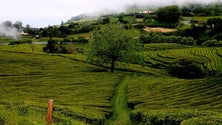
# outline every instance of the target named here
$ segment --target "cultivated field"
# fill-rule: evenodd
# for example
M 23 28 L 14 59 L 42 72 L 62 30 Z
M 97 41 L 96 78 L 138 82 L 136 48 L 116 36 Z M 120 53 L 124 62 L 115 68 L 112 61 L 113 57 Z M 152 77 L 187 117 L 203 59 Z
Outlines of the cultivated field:
M 37 124 L 45 124 L 45 118 L 47 110 L 47 103 L 49 99 L 53 99 L 55 104 L 53 124 L 78 125 L 91 124 L 95 125 L 110 124 L 143 124 L 188 125 L 203 121 L 212 125 L 215 123 L 221 124 L 222 102 L 222 87 L 220 73 L 222 66 L 222 52 L 221 48 L 215 48 L 195 47 L 169 43 L 157 43 L 155 44 L 148 44 L 144 46 L 146 57 L 146 62 L 145 66 L 133 64 L 128 65 L 118 62 L 117 69 L 114 73 L 110 73 L 107 66 L 98 66 L 87 63 L 83 54 L 49 54 L 41 52 L 43 45 L 24 45 L 0 46 L 0 124 L 14 125 Z M 200 79 L 183 79 L 172 77 L 167 73 L 167 69 L 170 63 L 181 58 L 189 59 L 194 61 L 201 65 L 213 75 Z M 81 46 L 87 49 L 87 46 Z
M 0 115 L 3 120 L 2 115 L 9 114 L 7 117 L 7 121 L 15 121 L 8 124 L 13 124 L 24 121 L 31 124 L 33 120 L 38 124 L 46 122 L 44 118 L 46 113 L 48 99 L 54 99 L 55 105 L 55 123 L 61 123 L 77 121 L 82 121 L 86 123 L 104 123 L 105 118 L 111 115 L 112 111 L 111 104 L 111 100 L 114 94 L 116 85 L 121 81 L 125 73 L 118 73 L 112 74 L 103 68 L 88 64 L 81 61 L 71 59 L 58 55 L 50 55 L 35 51 L 32 54 L 29 50 L 29 46 L 25 45 L 20 45 L 18 46 L 9 46 L 13 49 L 5 52 L 4 47 L 1 47 L 0 54 L 1 73 L 0 74 L 0 99 L 1 97 L 0 105 L 4 112 L 0 111 Z M 39 119 L 37 121 L 29 118 L 34 117 L 32 111 L 40 115 Z M 13 119 L 15 117 L 21 117 L 18 121 Z M 16 47 L 21 48 L 17 51 Z M 15 113 L 11 114 L 12 109 Z M 35 46 L 37 51 L 38 46 Z

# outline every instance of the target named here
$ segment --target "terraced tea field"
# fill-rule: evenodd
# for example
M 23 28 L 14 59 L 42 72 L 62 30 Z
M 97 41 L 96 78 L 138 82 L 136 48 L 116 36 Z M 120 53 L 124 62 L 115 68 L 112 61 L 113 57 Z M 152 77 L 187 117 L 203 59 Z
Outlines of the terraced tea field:
M 205 69 L 211 72 L 214 72 L 222 68 L 221 48 L 207 48 L 199 47 L 185 48 L 181 49 L 178 45 L 179 49 L 175 48 L 170 49 L 170 47 L 166 50 L 151 51 L 147 51 L 147 61 L 152 64 L 155 65 L 155 63 L 158 64 L 166 66 L 168 64 L 176 60 L 177 59 L 187 59 L 192 60 L 198 63 L 203 65 Z M 153 44 L 154 47 L 155 49 L 157 44 Z M 162 46 L 162 44 L 160 44 L 158 45 Z M 150 46 L 149 47 L 150 49 Z
M 188 80 L 169 77 L 164 76 L 162 77 L 156 77 L 144 75 L 143 76 L 139 75 L 133 79 L 130 83 L 128 87 L 128 102 L 130 106 L 133 110 L 131 114 L 135 121 L 146 121 L 145 123 L 149 124 L 150 122 L 153 123 L 152 119 L 158 119 L 159 121 L 166 122 L 167 118 L 169 118 L 168 120 L 172 122 L 178 122 L 195 117 L 208 116 L 219 116 L 213 113 L 222 111 L 221 98 L 222 100 L 222 89 L 221 78 L 213 79 L 214 78 L 204 79 Z M 218 119 L 221 120 L 221 118 Z
M 197 117 L 201 117 L 216 116 L 213 118 L 210 118 L 212 125 L 216 123 L 211 119 L 215 119 L 219 120 L 217 124 L 222 124 L 222 119 L 219 117 L 222 110 L 221 100 L 222 98 L 222 86 L 220 77 L 215 77 L 209 76 L 205 78 L 201 79 L 194 79 L 190 80 L 186 79 L 181 79 L 169 76 L 170 75 L 157 76 L 143 75 L 139 74 L 134 76 L 134 77 L 128 86 L 128 103 L 132 110 L 131 113 L 131 118 L 135 121 L 139 121 L 138 123 L 142 122 L 144 124 L 165 124 L 169 125 L 174 124 L 186 123 L 186 119 L 191 119 Z M 183 58 L 195 61 L 204 66 L 204 68 L 210 72 L 216 73 L 216 72 L 221 70 L 222 68 L 221 48 L 212 48 L 190 47 L 173 46 L 165 44 L 151 44 L 146 46 L 146 50 L 150 49 L 153 51 L 146 51 L 148 65 L 158 68 L 167 69 L 168 65 L 172 62 L 179 59 Z M 156 46 L 162 46 L 157 51 L 153 50 L 159 47 Z M 191 120 L 187 125 L 192 123 L 195 121 Z M 205 123 L 209 121 L 205 119 Z M 220 112 L 219 115 L 216 113 Z
M 119 61 L 115 73 L 110 73 L 106 65 L 102 66 L 97 66 L 86 62 L 84 54 L 48 54 L 42 52 L 42 45 L 24 45 L 0 46 L 0 124 L 14 125 L 27 124 L 45 124 L 45 118 L 47 110 L 47 103 L 49 99 L 54 99 L 54 115 L 53 124 L 83 125 L 88 124 L 97 125 L 126 124 L 181 125 L 188 125 L 196 122 L 202 121 L 214 124 L 215 123 L 222 124 L 222 120 L 220 116 L 222 115 L 222 87 L 220 73 L 222 66 L 222 48 L 212 48 L 194 47 L 175 44 L 161 43 L 156 44 L 148 44 L 144 46 L 146 57 L 146 62 L 145 66 L 133 64 L 125 65 Z M 167 69 L 170 63 L 181 58 L 192 60 L 203 66 L 211 75 L 201 79 L 181 79 L 172 77 L 167 73 Z
M 120 82 L 124 75 L 124 73 L 117 72 L 114 74 L 108 73 L 106 69 L 92 65 L 79 61 L 75 61 L 58 56 L 46 54 L 34 54 L 12 51 L 13 52 L 0 51 L 0 71 L 1 69 L 0 78 L 0 107 L 6 110 L 18 110 L 16 117 L 19 116 L 31 116 L 33 111 L 42 115 L 41 121 L 36 123 L 44 123 L 45 121 L 46 106 L 48 99 L 54 99 L 55 105 L 55 122 L 69 122 L 77 120 L 89 123 L 103 123 L 106 117 L 111 115 L 112 111 L 110 102 L 115 91 L 116 85 Z M 7 120 L 9 121 L 13 121 L 12 117 Z M 0 110 L 0 117 L 2 113 Z

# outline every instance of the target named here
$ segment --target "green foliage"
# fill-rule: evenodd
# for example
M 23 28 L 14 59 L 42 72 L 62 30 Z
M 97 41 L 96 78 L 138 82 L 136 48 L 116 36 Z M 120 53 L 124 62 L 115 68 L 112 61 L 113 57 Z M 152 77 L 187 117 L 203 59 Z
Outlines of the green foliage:
M 184 45 L 175 43 L 151 43 L 149 44 L 144 44 L 144 51 L 157 51 L 166 50 L 175 49 L 179 49 L 192 48 L 193 46 Z
M 191 37 L 197 41 L 197 43 L 196 41 L 197 45 L 201 45 L 206 39 L 210 39 L 208 38 L 207 27 L 205 24 L 193 24 L 192 23 L 191 28 L 183 29 L 181 29 L 177 31 L 177 35 L 182 36 Z
M 22 44 L 31 44 L 32 42 L 32 40 L 14 40 L 10 42 L 9 45 Z
M 106 24 L 110 23 L 110 19 L 107 17 L 108 18 L 104 18 L 102 21 L 102 24 Z
M 168 6 L 161 8 L 158 9 L 156 13 L 157 13 L 157 20 L 161 22 L 172 23 L 177 23 L 179 20 L 181 15 L 181 11 L 179 7 L 175 5 L 171 5 L 173 6 Z
M 210 121 L 206 122 L 207 120 L 200 122 L 200 124 L 192 124 L 193 123 L 194 123 L 194 119 L 199 119 L 196 123 L 199 121 L 204 119 L 198 118 L 202 116 L 203 117 L 208 118 L 208 120 L 211 118 L 215 118 L 213 119 L 211 119 L 211 123 L 213 120 L 218 121 L 220 121 L 220 118 L 217 116 L 216 118 L 215 116 L 219 114 L 211 112 L 196 111 L 186 110 L 187 111 L 179 110 L 175 110 L 157 111 L 159 110 L 155 111 L 144 112 L 139 115 L 138 112 L 132 112 L 131 117 L 135 121 L 137 121 L 137 123 L 149 125 L 204 125 L 206 124 L 207 125 L 210 123 L 208 122 Z M 217 123 L 219 122 L 215 122 L 213 123 Z M 191 123 L 190 124 L 186 124 L 189 123 Z M 141 121 L 143 122 L 138 122 Z M 213 115 L 214 117 L 212 117 Z
M 220 32 L 222 32 L 222 18 L 209 18 L 207 21 L 207 26 L 208 24 L 211 28 L 210 32 L 209 33 L 210 36 L 215 36 L 219 38 L 216 38 L 222 40 L 222 36 L 221 36 Z M 220 37 L 216 36 L 216 34 L 220 34 Z
M 111 103 L 111 99 L 115 91 L 115 87 L 121 80 L 125 73 L 123 72 L 117 72 L 114 74 L 108 73 L 106 69 L 89 64 L 74 58 L 77 55 L 58 55 L 54 54 L 50 55 L 45 53 L 36 53 L 20 47 L 23 46 L 30 47 L 27 45 L 19 45 L 16 51 L 16 46 L 7 46 L 1 47 L 0 55 L 2 56 L 0 63 L 1 67 L 0 82 L 0 93 L 1 98 L 0 105 L 0 117 L 6 119 L 7 124 L 12 125 L 18 121 L 30 123 L 36 122 L 37 123 L 41 122 L 41 117 L 44 124 L 45 120 L 45 117 L 48 99 L 54 98 L 53 99 L 55 103 L 54 118 L 55 123 L 63 124 L 68 123 L 73 124 L 77 123 L 94 124 L 103 124 L 106 118 L 110 116 L 112 112 Z M 11 50 L 7 52 L 3 51 L 5 47 Z M 9 123 L 14 118 L 18 118 L 20 119 L 15 119 L 13 123 Z M 2 117 L 2 114 L 6 114 L 7 111 L 7 117 Z M 1 109 L 1 105 L 8 108 Z M 33 118 L 38 117 L 38 119 L 30 120 Z
M 46 104 L 49 98 L 53 98 L 55 101 L 54 120 L 55 124 L 73 124 L 77 125 L 92 124 L 103 124 L 114 112 L 111 101 L 119 83 L 128 72 L 134 72 L 132 79 L 127 80 L 128 88 L 124 90 L 120 96 L 127 94 L 128 105 L 132 109 L 131 116 L 131 120 L 137 122 L 134 124 L 177 124 L 181 123 L 185 124 L 221 124 L 220 114 L 213 113 L 214 111 L 221 112 L 221 106 L 222 90 L 221 86 L 222 52 L 221 48 L 211 47 L 196 47 L 183 45 L 174 43 L 183 39 L 176 36 L 171 36 L 173 43 L 160 43 L 144 44 L 144 50 L 146 54 L 146 66 L 131 64 L 126 67 L 123 65 L 126 60 L 118 60 L 118 65 L 115 66 L 117 71 L 113 74 L 108 72 L 106 68 L 88 64 L 85 60 L 85 56 L 81 54 L 48 54 L 42 52 L 42 45 L 22 45 L 0 46 L 0 99 L 0 124 L 14 125 L 15 124 L 45 124 Z M 181 59 L 191 60 L 192 63 L 188 63 L 190 69 L 190 64 L 199 65 L 207 72 L 212 72 L 213 75 L 202 79 L 181 79 L 169 76 L 166 69 L 176 60 Z M 78 36 L 90 37 L 89 33 L 85 34 L 71 35 L 62 42 L 67 42 L 79 40 Z M 138 33 L 131 30 L 127 30 L 123 34 L 130 34 L 135 41 L 138 37 Z M 156 33 L 155 39 L 158 41 L 165 41 L 163 37 L 170 37 Z M 76 44 L 72 49 L 76 47 L 88 50 L 88 44 Z M 107 30 L 109 38 L 118 41 L 117 37 L 113 33 Z M 68 46 L 58 44 L 59 51 L 65 50 Z M 78 23 L 67 28 L 71 29 L 80 28 Z M 203 28 L 201 28 L 190 33 L 198 33 Z M 103 55 L 103 52 L 108 53 L 105 47 L 101 47 L 105 51 L 100 51 Z M 94 31 L 103 34 L 103 28 L 100 30 Z M 126 52 L 120 51 L 116 51 L 116 53 L 123 53 L 124 57 Z M 213 45 L 217 42 L 207 43 L 203 44 Z M 121 37 L 128 39 L 130 37 L 122 35 Z M 210 30 L 205 27 L 204 32 Z M 98 42 L 98 46 L 108 44 L 102 44 Z M 124 99 L 123 103 L 126 103 L 126 96 Z M 122 111 L 125 109 L 121 108 L 117 111 Z M 129 60 L 135 56 L 130 56 Z M 212 76 L 216 73 L 216 77 Z M 119 34 L 120 32 L 115 30 Z
M 33 108 L 35 106 L 28 106 L 21 103 L 18 103 L 14 104 L 9 102 L 5 102 L 1 101 L 0 104 L 0 124 L 3 125 L 18 125 L 16 124 L 23 125 L 29 124 L 32 125 L 43 125 L 45 122 L 44 116 L 46 112 L 41 109 Z M 35 109 L 37 110 L 34 110 Z
M 203 46 L 212 47 L 222 47 L 222 41 L 212 40 L 208 40 L 203 43 L 202 44 Z
M 89 41 L 84 38 L 79 38 L 76 40 L 77 39 L 72 40 L 68 39 L 65 39 L 61 42 L 60 42 L 56 40 L 48 40 L 48 44 L 43 49 L 44 52 L 53 53 L 57 53 L 70 54 L 76 52 L 84 54 L 84 51 L 86 51 L 82 48 L 75 48 L 74 45 L 75 44 L 79 43 L 84 44 Z
M 183 121 L 192 118 L 204 116 L 219 116 L 222 114 L 216 112 L 221 112 L 220 103 L 217 103 L 219 98 L 221 98 L 220 92 L 222 89 L 220 80 L 221 78 L 216 79 L 212 78 L 190 80 L 186 79 L 181 79 L 169 77 L 165 75 L 161 75 L 164 77 L 158 77 L 146 75 L 138 74 L 134 78 L 129 84 L 128 89 L 128 105 L 132 108 L 131 115 L 131 120 L 135 122 L 135 124 L 158 124 L 179 125 Z M 215 120 L 217 119 L 219 117 L 216 117 Z
M 63 41 L 61 41 L 62 44 L 66 43 L 75 44 L 85 44 L 89 42 L 88 39 L 87 39 L 84 37 L 79 36 L 78 39 L 76 39 L 64 38 Z
M 199 16 L 217 16 L 222 14 L 222 6 L 221 2 L 217 1 L 219 2 L 212 2 L 208 4 L 190 4 L 183 6 L 181 10 L 182 10 L 182 14 L 185 16 L 196 16 L 194 15 Z
M 175 26 L 175 25 L 163 22 L 161 22 L 153 20 L 150 20 L 145 23 L 150 27 L 164 27 L 169 28 L 170 27 L 174 28 Z
M 146 64 L 153 67 L 157 65 L 161 66 L 165 66 L 163 67 L 155 67 L 158 68 L 168 68 L 169 64 L 179 59 L 186 59 L 191 60 L 200 64 L 203 66 L 207 74 L 211 76 L 214 76 L 216 72 L 222 68 L 221 61 L 222 61 L 221 56 L 221 52 L 220 48 L 212 48 L 200 47 L 196 47 L 186 46 L 186 48 L 182 49 L 173 49 L 161 51 L 149 51 L 145 53 L 147 53 Z M 161 45 L 161 43 L 157 43 L 159 44 L 152 44 L 148 46 L 150 46 Z M 145 47 L 145 50 L 147 50 L 146 48 L 147 44 Z M 156 50 L 159 50 L 157 49 L 153 48 Z
M 186 45 L 196 45 L 196 41 L 191 37 L 187 37 L 175 36 L 171 35 L 173 36 L 167 36 L 163 35 L 160 33 L 151 32 L 151 33 L 142 34 L 140 37 L 141 42 L 144 43 L 174 43 Z
M 179 60 L 178 60 L 174 62 L 172 62 L 169 66 L 169 74 L 170 74 L 176 77 L 182 78 L 186 78 L 190 79 L 195 78 L 201 78 L 205 76 L 205 72 L 203 68 L 204 67 L 199 64 L 193 61 L 185 59 L 181 59 Z
M 125 23 L 124 17 L 122 13 L 120 16 L 119 14 L 118 21 L 121 23 Z
M 131 62 L 138 63 L 142 63 L 143 59 L 140 52 L 142 50 L 141 47 L 142 47 L 134 37 L 135 35 L 135 31 L 128 30 L 124 29 L 122 25 L 116 24 L 112 24 L 114 25 L 107 25 L 103 27 L 99 30 L 95 30 L 93 33 L 92 38 L 90 44 L 90 49 L 88 53 L 87 59 L 91 62 L 99 64 L 104 64 L 106 63 L 111 64 L 111 71 L 113 72 L 115 65 L 116 62 L 119 61 L 127 63 Z
M 222 77 L 222 70 L 218 70 L 215 75 L 217 77 Z
M 219 41 L 222 40 L 222 22 L 221 24 L 222 20 L 221 17 L 217 16 L 210 16 L 202 17 L 198 17 L 194 16 L 196 17 L 192 17 L 190 28 L 181 28 L 177 31 L 177 35 L 189 37 L 193 37 L 196 41 L 197 39 L 197 44 L 200 45 L 204 43 L 205 41 L 212 40 L 214 39 Z
M 59 53 L 59 41 L 55 40 L 48 40 L 48 42 L 46 46 L 46 47 L 43 48 L 44 53 L 45 52 L 54 53 Z
M 67 26 L 63 25 L 59 27 L 54 27 L 56 26 L 52 27 L 52 26 L 45 28 L 40 28 L 38 32 L 38 34 L 42 37 L 58 37 L 62 38 L 67 37 L 67 35 L 75 34 L 86 33 L 87 33 L 93 30 L 96 26 L 97 25 L 90 24 L 86 24 L 87 22 L 83 23 L 71 23 Z
M 4 115 L 1 116 L 0 114 L 0 125 L 6 125 L 6 124 L 8 121 L 8 117 Z
M 22 22 L 21 21 L 17 21 L 13 24 L 13 28 L 14 27 L 18 30 L 16 31 L 20 31 L 18 32 L 22 31 L 23 25 L 22 27 Z
M 130 23 L 134 23 L 135 22 L 135 18 L 134 15 L 126 15 L 125 17 L 124 15 L 124 20 Z
M 119 22 L 124 24 L 133 23 L 135 22 L 135 19 L 134 14 L 121 14 L 118 16 L 118 20 Z
M 221 125 L 222 123 L 222 118 L 219 116 L 206 116 L 204 117 L 199 117 L 193 118 L 186 120 L 185 120 L 181 122 L 181 125 Z

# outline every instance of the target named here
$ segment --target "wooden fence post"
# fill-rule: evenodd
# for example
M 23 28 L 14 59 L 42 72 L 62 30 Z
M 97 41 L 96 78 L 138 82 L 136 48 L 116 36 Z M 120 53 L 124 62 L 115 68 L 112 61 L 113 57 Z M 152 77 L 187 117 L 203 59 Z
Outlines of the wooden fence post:
M 47 120 L 46 118 L 47 125 L 52 125 L 53 109 L 53 101 L 51 98 L 48 102 L 48 107 Z

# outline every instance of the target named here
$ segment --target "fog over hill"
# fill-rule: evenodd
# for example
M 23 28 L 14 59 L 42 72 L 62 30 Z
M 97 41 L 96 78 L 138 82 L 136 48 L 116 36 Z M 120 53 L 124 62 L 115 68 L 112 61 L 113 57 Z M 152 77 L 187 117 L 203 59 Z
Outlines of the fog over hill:
M 222 5 L 222 0 L 195 0 L 197 1 L 189 0 L 164 0 L 166 1 L 158 0 L 154 0 L 156 1 L 150 0 L 125 0 L 119 1 L 117 4 L 116 0 L 114 0 L 111 5 L 103 6 L 105 7 L 98 10 L 86 13 L 82 13 L 79 15 L 71 17 L 71 20 L 79 20 L 84 19 L 97 17 L 105 15 L 120 13 L 125 12 L 131 10 L 140 10 L 149 8 L 150 9 L 156 9 L 160 7 L 171 5 L 185 6 L 191 4 L 197 4 L 206 5 L 212 3 L 221 3 Z
M 180 5 L 184 5 L 190 3 L 196 3 L 207 4 L 211 2 L 222 2 L 222 0 L 194 0 L 196 1 L 190 0 L 135 0 L 40 0 L 36 1 L 24 0 L 14 1 L 16 0 L 9 0 L 1 2 L 0 11 L 1 18 L 0 21 L 1 22 L 8 20 L 13 21 L 11 22 L 19 21 L 23 22 L 24 25 L 29 24 L 33 27 L 46 27 L 49 25 L 61 24 L 61 21 L 65 21 L 69 20 L 72 16 L 76 16 L 81 14 L 88 13 L 96 12 L 97 14 L 104 10 L 109 10 L 117 12 L 122 12 L 128 8 L 130 6 L 136 5 L 137 6 L 149 6 L 156 7 L 170 5 L 175 4 Z

